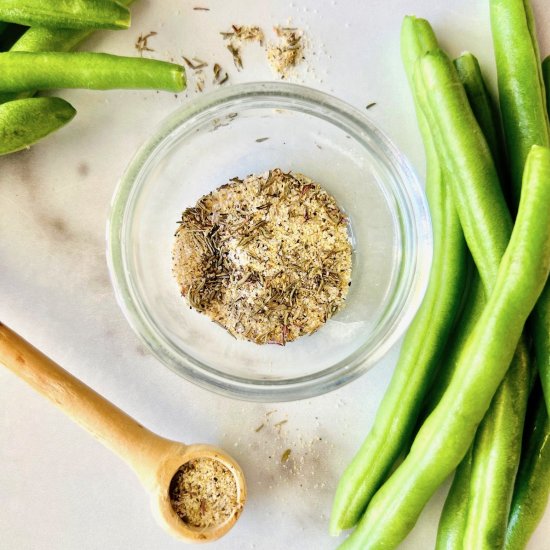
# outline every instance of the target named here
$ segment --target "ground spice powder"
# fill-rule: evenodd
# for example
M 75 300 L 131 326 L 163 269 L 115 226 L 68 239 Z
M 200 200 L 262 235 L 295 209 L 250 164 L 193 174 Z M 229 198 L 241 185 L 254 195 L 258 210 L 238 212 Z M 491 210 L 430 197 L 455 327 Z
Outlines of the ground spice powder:
M 229 520 L 236 511 L 238 498 L 236 481 L 231 471 L 219 460 L 208 458 L 200 458 L 185 463 L 177 470 L 170 484 L 169 495 L 172 507 L 183 522 L 194 528 L 205 529 L 220 525 Z

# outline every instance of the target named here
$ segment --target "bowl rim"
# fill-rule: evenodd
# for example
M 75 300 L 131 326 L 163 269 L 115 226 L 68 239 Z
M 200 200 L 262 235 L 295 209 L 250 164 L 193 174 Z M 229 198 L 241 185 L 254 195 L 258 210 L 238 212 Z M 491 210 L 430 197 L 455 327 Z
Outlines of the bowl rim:
M 264 402 L 289 401 L 314 397 L 336 389 L 361 376 L 377 363 L 400 339 L 419 307 L 427 287 L 433 252 L 431 219 L 425 194 L 410 163 L 387 136 L 362 112 L 342 100 L 319 90 L 288 82 L 250 82 L 226 87 L 195 97 L 168 115 L 138 149 L 115 188 L 111 201 L 106 227 L 106 254 L 109 273 L 116 299 L 126 319 L 145 345 L 164 365 L 194 384 L 223 395 L 243 400 Z M 333 115 L 363 129 L 376 140 L 383 149 L 388 161 L 407 185 L 403 187 L 415 234 L 412 238 L 415 245 L 411 282 L 401 308 L 388 333 L 368 355 L 364 352 L 347 363 L 345 358 L 336 365 L 315 373 L 291 379 L 275 380 L 248 379 L 216 371 L 185 352 L 176 353 L 160 340 L 147 319 L 147 312 L 142 310 L 133 298 L 125 262 L 122 240 L 128 205 L 140 174 L 147 166 L 154 152 L 174 131 L 219 106 L 239 102 L 264 99 L 292 101 L 326 109 Z M 334 125 L 330 118 L 323 117 Z

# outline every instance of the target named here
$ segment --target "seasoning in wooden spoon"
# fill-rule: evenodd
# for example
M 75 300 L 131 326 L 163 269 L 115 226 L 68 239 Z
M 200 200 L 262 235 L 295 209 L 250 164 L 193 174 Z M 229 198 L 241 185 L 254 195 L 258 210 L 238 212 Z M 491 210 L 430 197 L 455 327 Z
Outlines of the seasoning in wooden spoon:
M 238 500 L 237 487 L 234 475 L 221 461 L 210 458 L 198 458 L 185 463 L 177 470 L 170 484 L 169 494 L 172 507 L 182 521 L 191 527 L 199 529 L 207 529 L 224 524 L 236 513 Z
M 348 232 L 347 219 L 332 196 L 305 175 L 274 169 L 260 175 L 251 175 L 243 180 L 236 178 L 200 199 L 195 206 L 184 211 L 176 236 L 173 254 L 173 271 L 181 290 L 192 308 L 207 315 L 237 338 L 261 344 L 274 343 L 282 345 L 317 330 L 344 305 L 351 277 L 352 253 Z

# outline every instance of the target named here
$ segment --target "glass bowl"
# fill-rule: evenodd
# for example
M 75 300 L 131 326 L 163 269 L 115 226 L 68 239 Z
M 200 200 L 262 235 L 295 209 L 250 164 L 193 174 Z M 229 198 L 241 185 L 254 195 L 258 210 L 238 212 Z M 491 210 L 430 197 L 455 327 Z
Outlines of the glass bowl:
M 414 315 L 425 292 L 432 254 L 431 223 L 424 193 L 407 160 L 365 115 L 341 101 L 318 91 L 293 84 L 268 82 L 235 85 L 198 97 L 171 114 L 135 155 L 114 194 L 107 230 L 109 268 L 117 299 L 129 323 L 156 356 L 176 373 L 205 388 L 244 400 L 281 401 L 310 397 L 330 391 L 348 382 L 372 367 L 400 338 Z M 171 252 L 177 223 L 184 209 L 233 177 L 261 173 L 276 167 L 306 174 L 333 195 L 350 220 L 350 238 L 354 247 L 352 281 L 345 307 L 316 332 L 283 346 L 255 344 L 234 339 L 228 332 L 185 304 L 171 271 Z

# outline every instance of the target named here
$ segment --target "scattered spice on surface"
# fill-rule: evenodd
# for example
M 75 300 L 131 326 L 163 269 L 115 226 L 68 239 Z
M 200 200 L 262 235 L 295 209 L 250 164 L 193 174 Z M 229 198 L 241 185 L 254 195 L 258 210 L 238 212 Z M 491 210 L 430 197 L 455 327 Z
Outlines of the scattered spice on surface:
M 214 84 L 223 85 L 229 78 L 229 76 L 227 72 L 223 70 L 220 64 L 216 63 L 213 66 L 213 82 Z
M 261 143 L 269 139 L 269 137 L 264 137 L 262 138 L 258 138 L 255 140 L 257 143 Z
M 286 419 L 274 424 L 274 428 L 279 431 L 281 430 L 282 426 L 289 422 L 288 421 L 287 419 Z
M 217 63 L 215 63 L 213 67 L 214 80 L 215 82 L 219 80 L 221 72 L 221 66 Z
M 205 61 L 196 57 L 190 59 L 185 56 L 181 56 L 187 67 L 193 71 L 194 82 L 195 92 L 203 92 L 205 85 L 205 75 L 203 69 L 208 67 L 208 63 Z
M 256 26 L 251 26 L 241 25 L 243 26 L 232 25 L 232 30 L 228 32 L 220 32 L 220 33 L 224 40 L 228 40 L 229 42 L 226 47 L 232 55 L 235 66 L 240 70 L 243 68 L 241 53 L 241 46 L 243 42 L 257 42 L 262 46 L 264 42 L 264 34 L 260 27 Z
M 210 11 L 210 8 L 204 7 L 193 7 L 193 10 L 196 11 Z
M 270 44 L 267 50 L 267 57 L 273 69 L 284 78 L 288 75 L 289 71 L 294 67 L 304 58 L 303 51 L 302 31 L 294 27 L 285 27 L 278 26 L 273 29 L 279 40 L 277 43 Z
M 235 25 L 232 25 L 232 31 L 220 33 L 224 39 L 229 39 L 234 42 L 236 41 L 240 41 L 259 42 L 262 46 L 264 42 L 264 34 L 261 28 L 257 26 L 249 26 L 243 25 L 239 26 Z
M 371 109 L 373 107 L 378 103 L 375 102 L 371 102 L 373 103 L 369 103 L 366 107 L 367 110 Z
M 265 426 L 265 424 L 263 423 L 259 425 L 255 430 L 256 433 L 260 432 Z
M 236 338 L 262 344 L 270 343 L 284 346 L 300 336 L 313 333 L 343 306 L 349 286 L 352 259 L 347 220 L 332 196 L 305 175 L 274 169 L 260 175 L 251 175 L 243 179 L 236 177 L 199 200 L 195 206 L 184 211 L 177 231 L 173 252 L 173 271 L 181 291 L 192 308 L 207 315 Z
M 202 92 L 204 89 L 205 81 L 204 74 L 205 73 L 201 70 L 194 72 L 195 91 L 198 92 Z
M 236 481 L 231 471 L 221 461 L 210 458 L 198 458 L 181 465 L 170 482 L 169 495 L 172 507 L 183 522 L 192 527 L 203 529 L 221 525 L 231 518 L 237 510 L 238 497 Z
M 291 449 L 289 448 L 287 448 L 283 453 L 281 457 L 281 463 L 283 464 L 287 462 L 290 457 L 291 453 Z
M 148 42 L 149 38 L 157 35 L 158 32 L 152 31 L 145 35 L 140 34 L 135 44 L 136 49 L 142 56 L 144 51 L 151 51 L 149 52 L 155 51 L 149 47 Z
M 235 65 L 239 70 L 243 68 L 242 58 L 241 57 L 240 53 L 240 49 L 233 45 L 234 44 L 229 44 L 228 43 L 227 48 L 231 54 Z
M 183 59 L 186 64 L 190 69 L 195 70 L 199 70 L 203 68 L 208 66 L 208 63 L 202 60 L 195 57 L 194 56 L 192 61 L 186 57 L 182 56 Z
M 261 28 L 257 26 L 240 26 L 232 25 L 234 32 L 234 37 L 239 40 L 244 41 L 259 42 L 262 46 L 264 42 L 264 34 Z

